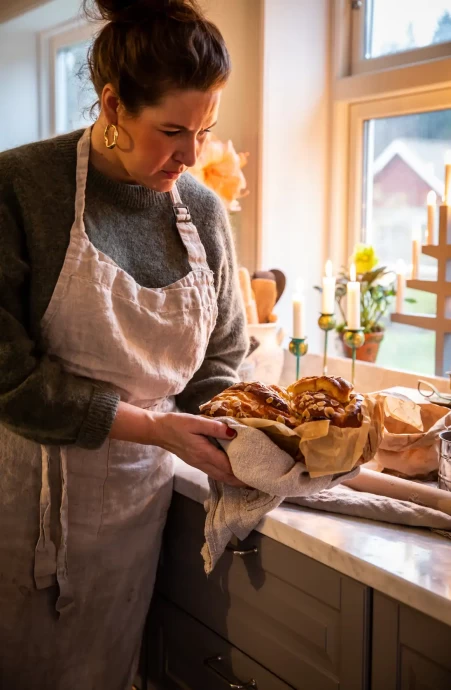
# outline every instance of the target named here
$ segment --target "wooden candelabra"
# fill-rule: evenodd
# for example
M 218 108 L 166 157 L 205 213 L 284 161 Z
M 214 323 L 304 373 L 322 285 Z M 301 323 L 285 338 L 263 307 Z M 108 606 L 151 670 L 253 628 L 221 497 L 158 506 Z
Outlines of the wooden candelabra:
M 422 246 L 422 253 L 437 260 L 438 264 L 437 281 L 412 279 L 406 282 L 408 287 L 418 290 L 436 294 L 437 298 L 436 315 L 393 313 L 390 318 L 394 323 L 399 323 L 435 331 L 436 335 L 435 360 L 435 373 L 439 376 L 444 376 L 447 370 L 451 368 L 451 207 L 445 203 L 440 206 L 439 221 L 438 244 L 434 245 L 429 244 Z

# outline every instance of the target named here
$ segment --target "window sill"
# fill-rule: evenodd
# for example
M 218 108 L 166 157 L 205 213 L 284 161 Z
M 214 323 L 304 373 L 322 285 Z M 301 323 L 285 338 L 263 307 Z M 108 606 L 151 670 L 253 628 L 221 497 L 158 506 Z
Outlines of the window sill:
M 364 362 L 356 362 L 356 373 L 355 388 L 361 393 L 366 393 L 398 386 L 417 389 L 418 380 L 420 379 L 433 383 L 440 392 L 449 393 L 449 383 L 448 379 L 440 377 L 423 376 L 417 373 L 395 370 L 381 367 L 376 364 L 371 364 Z M 317 376 L 322 374 L 323 360 L 323 354 L 312 352 L 301 359 L 301 377 L 308 376 Z M 340 376 L 348 380 L 351 378 L 351 360 L 343 357 L 329 356 L 328 361 L 329 375 Z M 284 367 L 281 379 L 281 385 L 288 385 L 296 379 L 295 367 L 295 358 L 289 352 L 285 351 Z

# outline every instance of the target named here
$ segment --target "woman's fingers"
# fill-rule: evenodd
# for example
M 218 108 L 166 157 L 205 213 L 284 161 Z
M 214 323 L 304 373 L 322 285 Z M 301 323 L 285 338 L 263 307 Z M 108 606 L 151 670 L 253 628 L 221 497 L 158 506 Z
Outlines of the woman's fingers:
M 199 425 L 197 433 L 207 436 L 210 436 L 218 439 L 227 440 L 233 439 L 236 435 L 235 431 L 222 422 L 202 417 L 196 418 Z
M 216 446 L 210 439 L 230 440 L 236 436 L 236 432 L 220 421 L 181 413 L 166 413 L 153 420 L 153 431 L 152 444 L 160 446 L 173 453 L 190 465 L 198 468 L 217 481 L 223 482 L 233 486 L 246 486 L 234 476 L 227 454 Z

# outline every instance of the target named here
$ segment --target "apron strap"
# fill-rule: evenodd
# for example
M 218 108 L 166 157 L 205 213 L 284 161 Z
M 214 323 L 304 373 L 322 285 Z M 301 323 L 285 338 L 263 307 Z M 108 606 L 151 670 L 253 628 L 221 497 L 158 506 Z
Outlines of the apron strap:
M 41 446 L 41 481 L 40 504 L 39 538 L 35 548 L 34 576 L 35 584 L 37 589 L 44 589 L 55 585 L 56 565 L 56 548 L 54 543 L 51 538 L 50 528 L 51 516 L 51 498 L 49 478 L 50 465 L 49 454 L 45 446 Z
M 84 131 L 84 132 L 77 145 L 76 187 L 75 208 L 75 221 L 72 227 L 83 226 L 83 219 L 85 208 L 85 195 L 87 180 L 89 163 L 89 159 L 91 139 L 91 126 Z
M 193 270 L 200 269 L 210 271 L 207 261 L 205 250 L 200 238 L 196 227 L 192 222 L 189 208 L 182 201 L 176 183 L 175 183 L 170 193 L 173 211 L 176 219 L 176 223 L 179 234 L 187 251 L 189 263 Z
M 61 494 L 60 517 L 61 538 L 58 550 L 51 537 L 50 527 L 52 498 L 49 478 L 50 470 L 50 456 L 49 449 L 45 446 L 41 446 L 42 470 L 42 478 L 40 500 L 40 534 L 35 550 L 34 578 L 37 589 L 45 589 L 53 586 L 57 583 L 59 587 L 59 595 L 55 607 L 61 615 L 67 612 L 74 606 L 74 598 L 73 589 L 69 581 L 67 561 L 68 515 L 67 468 L 67 451 L 65 447 L 58 447 L 60 466 L 62 496 Z
M 56 605 L 56 609 L 60 614 L 68 612 L 74 606 L 74 595 L 73 588 L 69 580 L 67 557 L 67 546 L 69 521 L 68 510 L 68 476 L 67 447 L 60 447 L 60 452 L 62 487 L 62 492 L 60 510 L 61 542 L 57 553 L 56 566 L 56 572 L 60 593 Z

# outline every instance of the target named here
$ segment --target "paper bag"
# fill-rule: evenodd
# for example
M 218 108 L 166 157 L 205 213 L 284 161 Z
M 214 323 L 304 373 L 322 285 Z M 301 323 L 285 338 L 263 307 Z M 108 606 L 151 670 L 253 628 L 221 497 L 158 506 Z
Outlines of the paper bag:
M 451 413 L 447 408 L 429 403 L 416 404 L 410 401 L 398 400 L 397 406 L 393 404 L 392 396 L 391 404 L 385 404 L 384 434 L 373 462 L 368 467 L 404 478 L 413 479 L 433 480 L 437 478 L 439 459 L 439 434 L 451 424 Z M 415 413 L 404 417 L 398 413 L 400 409 L 404 411 L 408 410 Z

